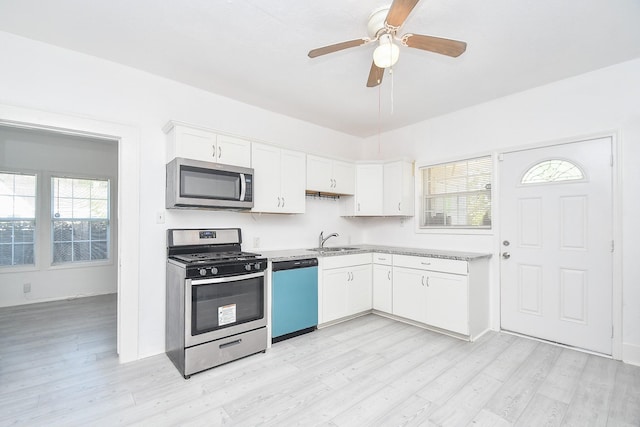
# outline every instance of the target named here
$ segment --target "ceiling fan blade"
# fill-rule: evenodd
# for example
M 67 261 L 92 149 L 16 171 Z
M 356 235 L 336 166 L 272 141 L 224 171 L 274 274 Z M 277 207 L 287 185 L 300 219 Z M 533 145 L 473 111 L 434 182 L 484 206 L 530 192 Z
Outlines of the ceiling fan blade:
M 435 37 L 431 36 L 412 34 L 405 34 L 402 38 L 402 44 L 409 47 L 433 52 L 453 57 L 459 57 L 466 49 L 467 45 L 465 42 L 454 40 Z
M 314 58 L 323 55 L 335 52 L 349 48 L 359 46 L 363 44 L 367 43 L 371 40 L 367 38 L 362 38 L 343 42 L 314 49 L 309 52 L 308 55 L 310 58 Z
M 380 85 L 384 74 L 384 69 L 382 68 L 377 67 L 373 61 L 372 64 L 367 83 L 367 87 L 374 87 Z
M 417 4 L 419 0 L 394 0 L 387 15 L 385 22 L 388 25 L 392 27 L 397 28 L 401 27 L 408 16 Z

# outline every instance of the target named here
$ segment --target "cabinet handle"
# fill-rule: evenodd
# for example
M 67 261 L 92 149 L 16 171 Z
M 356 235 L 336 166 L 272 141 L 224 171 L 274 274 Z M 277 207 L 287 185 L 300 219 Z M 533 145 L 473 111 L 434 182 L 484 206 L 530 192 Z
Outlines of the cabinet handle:
M 286 198 L 282 197 L 282 208 L 286 207 L 285 206 L 285 199 Z
M 280 207 L 281 203 L 281 198 L 279 197 L 277 197 L 278 201 L 278 203 L 277 207 Z
M 427 265 L 427 266 L 432 264 L 430 263 L 432 262 L 421 262 L 422 265 Z
M 212 145 L 212 156 L 215 160 L 216 156 L 216 147 L 213 143 Z
M 426 281 L 426 286 L 429 287 L 429 276 L 427 276 Z
M 360 203 L 357 203 L 357 210 L 359 213 L 360 209 Z
M 388 280 L 391 280 L 391 272 L 389 269 L 388 274 Z
M 399 202 L 398 205 L 398 211 L 401 211 L 401 202 Z
M 337 186 L 337 180 L 333 179 L 333 188 L 336 188 Z
M 422 286 L 425 286 L 425 278 L 423 275 L 421 278 L 421 282 Z
M 221 145 L 219 148 L 218 146 L 218 158 L 221 158 L 221 150 L 222 152 L 221 147 L 222 149 Z

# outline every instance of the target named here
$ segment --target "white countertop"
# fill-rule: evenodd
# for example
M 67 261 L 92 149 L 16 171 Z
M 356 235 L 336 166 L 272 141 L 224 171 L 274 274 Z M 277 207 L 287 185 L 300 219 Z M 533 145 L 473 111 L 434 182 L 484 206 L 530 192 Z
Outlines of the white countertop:
M 431 249 L 419 248 L 400 247 L 379 245 L 364 245 L 353 244 L 344 247 L 355 248 L 359 248 L 347 251 L 322 252 L 306 249 L 293 249 L 262 251 L 257 251 L 270 260 L 276 262 L 297 259 L 325 257 L 337 256 L 372 252 L 377 253 L 384 253 L 402 255 L 419 256 L 467 261 L 491 257 L 491 253 L 479 253 L 456 251 L 448 251 Z

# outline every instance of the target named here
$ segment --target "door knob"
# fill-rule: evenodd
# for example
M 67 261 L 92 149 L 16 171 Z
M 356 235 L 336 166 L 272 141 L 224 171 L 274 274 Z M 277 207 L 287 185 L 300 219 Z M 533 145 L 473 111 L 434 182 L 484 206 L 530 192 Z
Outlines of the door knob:
M 504 240 L 503 243 L 503 244 L 505 247 L 510 245 L 510 242 L 508 240 Z
M 502 255 L 503 259 L 509 259 L 511 255 L 508 252 L 504 252 Z

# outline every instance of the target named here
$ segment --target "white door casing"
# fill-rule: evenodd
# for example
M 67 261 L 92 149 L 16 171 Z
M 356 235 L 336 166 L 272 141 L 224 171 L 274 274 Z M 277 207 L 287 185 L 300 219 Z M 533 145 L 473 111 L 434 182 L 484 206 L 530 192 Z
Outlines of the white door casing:
M 512 152 L 503 154 L 500 168 L 501 328 L 507 330 L 608 355 L 612 355 L 612 297 L 613 293 L 612 254 L 613 237 L 612 222 L 612 138 L 599 138 L 586 141 Z M 567 169 L 572 165 L 577 167 L 572 170 Z

